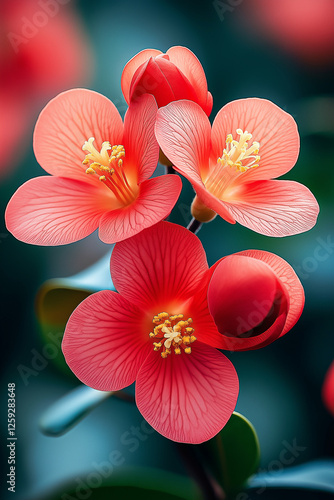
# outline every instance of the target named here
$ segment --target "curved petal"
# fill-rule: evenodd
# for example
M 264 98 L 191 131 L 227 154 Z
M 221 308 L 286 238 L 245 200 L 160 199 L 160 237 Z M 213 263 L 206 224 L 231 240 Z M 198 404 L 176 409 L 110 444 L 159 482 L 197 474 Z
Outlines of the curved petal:
M 113 201 L 107 190 L 100 189 L 87 183 L 75 180 L 48 176 L 44 176 L 29 180 L 19 188 L 8 203 L 5 216 L 7 228 L 18 240 L 37 245 L 47 245 L 51 246 L 71 243 L 79 240 L 87 236 L 97 229 L 100 219 L 104 212 L 111 209 Z
M 207 297 L 209 309 L 220 333 L 219 348 L 234 351 L 240 351 L 258 349 L 264 347 L 278 338 L 282 333 L 286 318 L 289 305 L 289 298 L 286 290 L 269 265 L 262 261 L 240 253 L 226 257 L 217 262 L 209 271 L 212 276 L 208 289 Z
M 217 328 L 212 316 L 209 311 L 207 297 L 209 284 L 213 273 L 220 261 L 219 260 L 216 264 L 206 271 L 194 295 L 189 301 L 184 311 L 185 316 L 193 319 L 192 327 L 194 328 L 194 334 L 199 341 L 216 348 L 224 348 L 225 346 L 224 340 Z
M 281 336 L 288 332 L 297 322 L 303 310 L 305 300 L 304 289 L 298 277 L 292 267 L 282 258 L 270 252 L 259 250 L 245 250 L 234 255 L 242 255 L 254 258 L 262 261 L 269 265 L 272 270 L 283 284 L 289 296 L 289 308 L 284 328 L 280 336 Z
M 114 285 L 119 292 L 131 302 L 149 311 L 154 315 L 164 311 L 174 314 L 183 313 L 179 310 L 174 310 L 182 303 L 194 294 L 205 272 L 208 268 L 205 252 L 199 239 L 186 229 L 178 225 L 167 222 L 162 222 L 123 242 L 116 244 L 111 257 L 111 273 Z
M 198 104 L 200 105 L 207 115 L 210 115 L 212 108 L 212 95 L 208 96 L 207 80 L 202 65 L 194 53 L 187 48 L 182 46 L 175 46 L 168 49 L 167 54 L 172 62 L 179 68 L 189 81 L 193 87 L 198 98 Z
M 130 102 L 138 99 L 142 95 L 146 93 L 153 94 L 159 107 L 167 105 L 169 102 L 181 99 L 188 99 L 197 102 L 197 97 L 194 89 L 190 82 L 178 68 L 177 66 L 170 62 L 168 55 L 163 55 L 153 58 L 151 58 L 136 71 L 133 77 L 130 88 Z
M 195 342 L 189 355 L 185 354 L 177 355 L 173 353 L 164 359 L 156 352 L 151 352 L 138 372 L 136 387 L 136 400 L 139 411 L 152 427 L 165 437 L 174 441 L 195 444 L 203 442 L 212 438 L 222 429 L 229 419 L 236 405 L 239 387 L 237 374 L 231 362 L 221 353 L 215 349 L 199 342 Z
M 213 97 L 211 93 L 209 91 L 207 94 L 207 99 L 206 104 L 203 108 L 204 112 L 209 116 L 211 113 L 213 105 Z
M 105 290 L 94 294 L 85 299 L 73 312 L 67 324 L 62 344 L 62 349 L 67 363 L 76 376 L 85 384 L 95 389 L 105 391 L 114 391 L 122 389 L 135 381 L 139 369 L 146 357 L 152 350 L 152 343 L 142 325 L 143 321 L 143 312 L 118 294 L 109 290 Z
M 236 220 L 231 214 L 226 204 L 219 199 L 209 191 L 206 188 L 202 182 L 198 182 L 194 179 L 187 177 L 191 183 L 196 192 L 198 197 L 203 204 L 215 212 L 221 217 L 225 220 L 230 223 L 235 224 Z M 174 169 L 182 173 L 177 168 Z
M 275 180 L 269 180 L 267 181 L 257 181 L 245 184 L 242 184 L 224 192 L 224 204 L 230 213 L 235 219 L 239 223 L 261 234 L 278 237 L 293 235 L 307 231 L 315 225 L 319 211 L 319 207 L 315 198 L 308 188 L 301 184 L 293 181 Z
M 281 306 L 276 318 L 269 328 L 254 336 L 251 335 L 258 330 L 255 329 L 247 333 L 244 337 L 229 337 L 222 334 L 222 343 L 223 345 L 222 349 L 232 352 L 237 351 L 243 351 L 254 350 L 262 348 L 277 340 L 280 336 L 286 320 L 287 307 L 288 306 L 284 296 L 280 306 Z M 270 315 L 268 322 L 270 323 L 271 319 Z
M 326 374 L 322 389 L 322 396 L 324 403 L 329 411 L 334 417 L 334 361 L 330 366 Z
M 122 120 L 116 108 L 112 102 L 102 95 L 86 89 L 74 89 L 62 93 L 50 101 L 42 111 L 35 126 L 34 137 L 34 150 L 37 160 L 45 171 L 56 176 L 62 176 L 85 181 L 94 184 L 98 184 L 98 177 L 84 174 L 87 167 L 82 164 L 86 154 L 82 149 L 83 144 L 91 137 L 95 138 L 94 146 L 100 151 L 102 142 L 108 141 L 112 144 L 122 144 L 123 134 L 123 125 Z
M 221 333 L 228 336 L 238 337 L 251 330 L 264 321 L 271 310 L 277 293 L 278 281 L 276 276 L 268 265 L 259 260 L 242 255 L 230 255 L 222 260 L 213 273 L 208 289 L 208 303 L 210 312 Z
M 179 177 L 175 175 L 165 175 L 144 181 L 140 186 L 139 194 L 136 200 L 129 206 L 110 211 L 103 216 L 100 223 L 99 235 L 100 239 L 106 243 L 113 243 L 122 241 L 135 235 L 143 230 L 156 224 L 165 218 L 169 215 L 177 200 L 181 191 L 182 183 Z
M 156 121 L 155 131 L 157 139 L 162 150 L 167 157 L 182 175 L 199 183 L 202 183 L 202 177 L 206 175 L 209 163 L 211 127 L 207 116 L 199 105 L 191 101 L 181 100 L 182 101 L 173 102 L 158 110 Z
M 259 152 L 260 158 L 259 166 L 254 169 L 250 169 L 238 178 L 243 182 L 270 179 L 281 176 L 293 167 L 297 160 L 299 152 L 299 136 L 297 126 L 292 116 L 287 113 L 270 101 L 257 98 L 250 98 L 233 101 L 224 106 L 217 115 L 212 126 L 212 146 L 215 159 L 221 156 L 226 145 L 225 141 L 228 134 L 232 134 L 235 140 L 239 136 L 235 133 L 238 128 L 251 133 L 253 137 L 249 145 L 255 140 L 261 144 Z
M 159 155 L 159 146 L 156 140 L 154 130 L 157 109 L 157 105 L 153 96 L 146 94 L 139 99 L 132 102 L 127 111 L 124 120 L 124 134 L 123 143 L 126 155 L 124 165 L 125 171 L 130 170 L 134 171 L 137 178 L 138 184 L 149 178 L 153 173 L 157 166 Z
M 131 59 L 128 62 L 125 66 L 123 70 L 121 80 L 121 84 L 122 92 L 127 103 L 129 104 L 130 100 L 130 87 L 132 79 L 136 70 L 150 58 L 155 57 L 162 54 L 162 52 L 158 50 L 154 49 L 145 49 L 137 54 Z

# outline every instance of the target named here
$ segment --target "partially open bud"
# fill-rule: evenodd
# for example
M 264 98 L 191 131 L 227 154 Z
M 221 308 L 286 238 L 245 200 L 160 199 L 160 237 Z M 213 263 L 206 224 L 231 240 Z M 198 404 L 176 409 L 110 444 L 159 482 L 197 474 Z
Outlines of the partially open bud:
M 197 57 L 188 49 L 184 47 L 172 47 L 164 54 L 158 50 L 148 49 L 139 53 L 128 62 L 123 71 L 122 78 L 122 90 L 125 98 L 128 103 L 139 98 L 142 95 L 146 93 L 152 94 L 155 98 L 159 107 L 165 106 L 172 101 L 184 99 L 193 101 L 200 105 L 208 116 L 212 108 L 212 95 L 208 92 L 206 79 L 204 71 Z
M 303 308 L 304 296 L 302 286 L 291 267 L 282 259 L 275 255 L 268 252 L 254 251 L 248 251 L 223 258 L 214 270 L 208 289 L 208 307 L 219 331 L 225 339 L 227 349 L 240 351 L 260 348 L 272 342 L 292 328 L 299 317 Z

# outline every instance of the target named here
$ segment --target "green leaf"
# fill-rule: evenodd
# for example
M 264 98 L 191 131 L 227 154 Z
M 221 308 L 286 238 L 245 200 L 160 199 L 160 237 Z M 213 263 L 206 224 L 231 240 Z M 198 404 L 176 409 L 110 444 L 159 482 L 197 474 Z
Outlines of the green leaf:
M 84 385 L 81 385 L 62 397 L 50 406 L 43 414 L 40 419 L 39 424 L 40 430 L 45 434 L 51 436 L 59 436 L 67 432 L 84 418 L 87 414 L 113 394 L 113 392 L 98 391 Z
M 62 488 L 61 492 L 57 491 L 44 496 L 40 500 L 76 500 L 79 498 L 86 498 L 90 500 L 108 500 L 112 499 L 133 500 L 176 500 L 203 500 L 201 494 L 198 488 L 194 482 L 188 478 L 168 471 L 157 469 L 138 467 L 123 467 L 120 469 L 115 469 L 108 478 L 98 480 L 97 472 L 95 470 L 91 477 L 89 472 Z M 90 486 L 90 481 L 93 477 L 94 473 L 95 482 L 101 482 L 98 487 Z
M 234 412 L 228 422 L 218 435 L 209 441 L 198 446 L 199 452 L 210 472 L 228 495 L 236 492 L 241 489 L 249 477 L 254 474 L 257 469 L 259 464 L 260 454 L 259 441 L 255 430 L 252 424 L 241 414 Z
M 61 371 L 70 376 L 74 377 L 67 365 L 61 350 L 61 344 L 66 324 L 74 309 L 86 298 L 93 293 L 103 289 L 108 289 L 115 290 L 110 275 L 110 251 L 97 262 L 83 271 L 73 276 L 66 278 L 59 278 L 48 280 L 41 285 L 36 297 L 36 314 L 41 333 L 44 346 L 43 349 L 46 358 L 51 360 Z

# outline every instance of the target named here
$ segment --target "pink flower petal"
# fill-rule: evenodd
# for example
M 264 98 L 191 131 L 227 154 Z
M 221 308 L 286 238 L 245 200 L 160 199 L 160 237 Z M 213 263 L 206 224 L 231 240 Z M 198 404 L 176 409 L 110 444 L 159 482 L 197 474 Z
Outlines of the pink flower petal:
M 170 62 L 168 56 L 164 55 L 155 58 L 151 58 L 136 71 L 133 77 L 130 88 L 130 101 L 137 100 L 142 95 L 146 93 L 153 94 L 159 107 L 164 106 L 172 101 L 182 99 L 187 99 L 197 102 L 197 97 L 195 92 L 189 81 L 178 68 L 174 64 Z
M 121 86 L 124 97 L 128 105 L 130 101 L 130 87 L 132 79 L 136 70 L 150 58 L 155 57 L 163 53 L 159 50 L 151 49 L 147 49 L 140 52 L 133 57 L 125 66 L 122 73 L 121 82 Z
M 271 310 L 277 292 L 278 280 L 269 266 L 261 261 L 244 256 L 230 255 L 222 260 L 213 273 L 208 290 L 208 299 L 210 312 L 221 333 L 230 336 L 239 336 L 253 329 L 265 319 Z
M 72 314 L 67 324 L 62 345 L 62 349 L 67 363 L 76 376 L 85 384 L 97 390 L 110 391 L 120 390 L 133 383 L 136 378 L 139 369 L 146 357 L 152 351 L 152 343 L 142 326 L 143 318 L 143 312 L 118 294 L 114 292 L 105 290 L 91 295 L 78 306 Z
M 319 209 L 318 203 L 311 192 L 303 185 L 293 181 L 272 180 L 268 181 L 258 181 L 239 185 L 224 192 L 224 204 L 236 221 L 245 226 L 261 234 L 278 237 L 293 235 L 307 231 L 315 225 Z
M 125 116 L 124 123 L 124 136 L 123 143 L 126 155 L 124 165 L 125 171 L 132 171 L 136 174 L 138 184 L 149 178 L 153 173 L 157 166 L 159 155 L 159 146 L 155 138 L 154 129 L 157 109 L 157 105 L 153 96 L 146 94 L 139 99 L 132 102 Z
M 194 294 L 206 270 L 208 269 L 205 252 L 199 239 L 186 229 L 178 225 L 165 222 L 161 223 L 147 229 L 121 243 L 116 244 L 111 257 L 111 273 L 115 288 L 131 302 L 151 312 L 152 316 L 164 311 L 174 314 L 182 313 L 178 308 L 183 302 Z
M 172 62 L 179 68 L 189 81 L 193 87 L 198 97 L 198 103 L 203 109 L 206 114 L 210 115 L 212 108 L 212 97 L 210 93 L 208 96 L 207 80 L 202 66 L 200 62 L 193 52 L 188 49 L 188 48 L 180 46 L 175 46 L 168 49 L 167 54 Z
M 284 328 L 280 336 L 281 336 L 288 332 L 297 322 L 303 310 L 305 300 L 304 289 L 298 277 L 291 266 L 282 258 L 272 253 L 260 250 L 245 250 L 234 255 L 242 255 L 251 257 L 262 261 L 269 265 L 272 270 L 283 284 L 289 296 L 289 308 Z
M 164 153 L 182 175 L 186 176 L 192 183 L 192 180 L 202 184 L 202 177 L 205 176 L 208 169 L 210 152 L 210 142 L 211 128 L 210 123 L 206 115 L 199 105 L 190 101 L 183 100 L 181 101 L 173 102 L 158 110 L 155 130 L 156 136 L 160 146 Z
M 235 224 L 236 222 L 235 218 L 231 214 L 229 208 L 224 202 L 219 199 L 214 195 L 208 191 L 202 182 L 201 183 L 194 180 L 189 179 L 193 186 L 196 192 L 198 197 L 203 204 L 215 212 L 226 221 L 230 223 Z
M 282 286 L 276 275 L 268 265 L 262 261 L 242 254 L 235 254 L 224 258 L 215 267 L 207 292 L 209 310 L 221 334 L 221 343 L 220 348 L 233 350 L 248 350 L 263 347 L 277 338 L 281 334 L 286 319 L 288 304 L 288 297 L 286 291 Z
M 184 100 L 171 103 L 163 108 L 158 110 L 155 129 L 156 136 L 160 146 L 166 156 L 173 164 L 176 170 L 188 179 L 192 184 L 202 202 L 208 207 L 218 213 L 226 220 L 231 223 L 236 222 L 223 203 L 205 189 L 202 179 L 206 177 L 209 166 L 211 125 L 203 110 L 196 103 Z
M 334 416 L 334 361 L 330 366 L 326 374 L 322 389 L 322 395 L 323 401 L 330 413 Z
M 194 296 L 189 301 L 184 311 L 185 316 L 190 317 L 193 319 L 192 327 L 195 329 L 194 334 L 199 341 L 216 348 L 224 348 L 225 344 L 222 336 L 218 330 L 212 316 L 209 311 L 207 299 L 208 287 L 214 270 L 219 262 L 207 270 L 202 279 Z
M 292 168 L 297 160 L 299 152 L 299 136 L 296 123 L 292 117 L 270 101 L 256 98 L 237 100 L 229 103 L 220 110 L 213 123 L 212 130 L 212 146 L 215 159 L 222 156 L 223 150 L 226 146 L 226 136 L 231 133 L 236 141 L 240 137 L 235 133 L 238 128 L 251 133 L 253 137 L 249 145 L 254 141 L 260 142 L 260 162 L 257 168 L 249 170 L 239 177 L 240 182 L 269 179 L 281 176 Z
M 123 125 L 122 120 L 116 108 L 112 102 L 102 95 L 86 89 L 73 89 L 60 94 L 52 100 L 48 104 L 42 111 L 36 124 L 34 135 L 34 151 L 38 162 L 48 173 L 58 176 L 62 176 L 97 184 L 98 176 L 85 174 L 86 166 L 82 164 L 86 154 L 82 149 L 83 144 L 91 137 L 95 138 L 94 146 L 100 151 L 102 142 L 110 141 L 111 145 L 122 144 L 123 134 Z
M 232 364 L 222 353 L 211 347 L 197 341 L 192 344 L 192 353 L 187 355 L 183 352 L 179 355 L 172 354 L 163 360 L 158 352 L 151 352 L 138 372 L 136 387 L 136 398 L 138 409 L 151 426 L 164 436 L 174 441 L 196 444 L 206 441 L 213 437 L 222 429 L 229 419 L 235 407 L 238 394 L 238 377 Z
M 102 189 L 93 185 L 75 180 L 48 176 L 44 176 L 29 180 L 18 189 L 9 202 L 5 215 L 7 228 L 18 240 L 37 245 L 60 245 L 75 242 L 87 236 L 97 229 L 101 217 L 105 211 L 112 209 L 113 200 L 110 195 L 108 189 Z
M 175 175 L 166 175 L 144 181 L 141 185 L 138 197 L 133 203 L 128 206 L 110 211 L 103 216 L 100 223 L 99 235 L 100 239 L 106 243 L 113 243 L 122 241 L 135 235 L 145 229 L 159 222 L 168 216 L 175 204 L 181 191 L 182 185 L 180 178 Z

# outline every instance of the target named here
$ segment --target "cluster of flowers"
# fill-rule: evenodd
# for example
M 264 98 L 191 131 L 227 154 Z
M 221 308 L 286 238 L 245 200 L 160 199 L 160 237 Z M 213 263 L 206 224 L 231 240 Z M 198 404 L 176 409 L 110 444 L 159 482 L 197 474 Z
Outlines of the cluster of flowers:
M 227 422 L 235 407 L 238 394 L 238 377 L 232 364 L 219 350 L 248 350 L 263 347 L 289 331 L 299 318 L 304 304 L 303 287 L 290 265 L 270 252 L 250 250 L 224 257 L 209 269 L 204 250 L 198 237 L 186 228 L 164 221 L 177 201 L 182 187 L 181 177 L 173 174 L 150 178 L 159 162 L 174 169 L 191 182 L 196 192 L 191 211 L 198 223 L 211 221 L 217 214 L 230 223 L 237 222 L 264 235 L 285 236 L 308 230 L 315 224 L 319 205 L 307 188 L 297 182 L 273 179 L 289 171 L 298 159 L 299 135 L 293 118 L 268 100 L 254 98 L 237 100 L 226 105 L 219 111 L 211 127 L 208 117 L 213 106 L 203 69 L 195 55 L 185 47 L 173 47 L 164 54 L 156 50 L 144 50 L 128 62 L 122 74 L 122 91 L 129 106 L 123 122 L 114 104 L 102 95 L 85 89 L 70 90 L 57 96 L 41 112 L 34 133 L 34 149 L 38 162 L 51 175 L 32 179 L 19 188 L 10 201 L 6 213 L 6 225 L 16 238 L 30 244 L 55 245 L 70 243 L 85 237 L 98 228 L 101 241 L 115 244 L 111 259 L 111 276 L 118 293 L 108 290 L 91 295 L 78 306 L 68 321 L 62 347 L 68 365 L 82 382 L 96 389 L 108 391 L 120 390 L 136 381 L 136 401 L 141 414 L 162 435 L 179 442 L 199 443 L 214 437 Z

